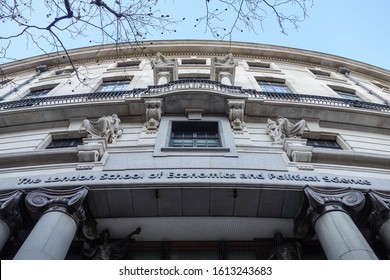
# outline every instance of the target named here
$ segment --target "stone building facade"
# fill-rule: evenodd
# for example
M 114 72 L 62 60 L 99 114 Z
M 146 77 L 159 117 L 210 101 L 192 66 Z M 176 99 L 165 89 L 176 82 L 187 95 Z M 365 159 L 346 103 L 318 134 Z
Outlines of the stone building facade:
M 124 47 L 110 45 L 69 50 L 70 59 L 60 53 L 36 57 L 1 65 L 0 104 L 0 245 L 2 259 L 312 259 L 389 259 L 390 239 L 390 71 L 340 57 L 303 50 L 259 44 L 206 41 L 157 41 L 144 43 L 144 47 Z

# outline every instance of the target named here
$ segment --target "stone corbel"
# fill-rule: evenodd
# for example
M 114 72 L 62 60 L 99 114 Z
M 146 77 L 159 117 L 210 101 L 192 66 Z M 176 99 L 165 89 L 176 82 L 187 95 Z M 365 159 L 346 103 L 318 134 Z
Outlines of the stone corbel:
M 311 239 L 314 235 L 314 225 L 319 217 L 330 211 L 341 211 L 346 213 L 349 215 L 354 215 L 364 208 L 365 202 L 365 196 L 359 191 L 348 189 L 340 189 L 336 190 L 330 189 L 321 189 L 306 186 L 304 190 L 305 198 L 304 204 L 299 215 L 295 218 L 295 224 L 294 233 L 296 238 L 301 239 Z
M 227 85 L 234 85 L 235 75 L 235 69 L 237 64 L 234 61 L 233 56 L 231 53 L 223 57 L 216 57 L 212 58 L 211 63 L 211 67 L 210 71 L 211 75 L 211 80 L 217 81 Z
M 309 146 L 306 146 L 307 140 L 308 139 L 294 138 L 284 138 L 282 144 L 283 142 L 283 148 L 286 153 L 290 159 L 290 160 L 294 162 L 309 163 L 311 162 L 312 154 L 313 147 Z
M 227 112 L 231 126 L 234 132 L 238 133 L 242 133 L 244 126 L 245 126 L 244 119 L 245 100 L 243 99 L 228 99 L 227 102 Z
M 77 146 L 78 150 L 78 156 L 79 162 L 95 162 L 99 161 L 105 152 L 107 148 L 107 141 L 105 137 L 96 138 L 98 137 L 94 138 L 83 138 L 83 145 L 79 145 Z
M 85 200 L 89 190 L 86 186 L 78 188 L 67 190 L 39 189 L 31 192 L 27 195 L 25 200 L 26 208 L 30 216 L 35 220 L 39 220 L 40 217 L 46 213 L 54 211 L 64 213 L 70 216 L 75 221 L 81 236 L 88 239 L 92 239 L 96 238 L 96 221 L 91 216 L 85 204 Z
M 17 230 L 22 224 L 21 205 L 23 195 L 23 191 L 17 190 L 7 193 L 0 194 L 0 219 L 5 222 L 8 226 L 11 232 Z
M 153 72 L 154 80 L 154 84 L 157 85 L 164 84 L 174 80 L 178 80 L 178 63 L 176 59 L 171 59 L 166 57 L 159 52 L 156 54 L 156 58 L 152 63 Z
M 162 99 L 147 99 L 146 101 L 145 99 L 146 117 L 146 121 L 145 126 L 148 132 L 153 133 L 157 131 L 160 124 L 162 113 Z

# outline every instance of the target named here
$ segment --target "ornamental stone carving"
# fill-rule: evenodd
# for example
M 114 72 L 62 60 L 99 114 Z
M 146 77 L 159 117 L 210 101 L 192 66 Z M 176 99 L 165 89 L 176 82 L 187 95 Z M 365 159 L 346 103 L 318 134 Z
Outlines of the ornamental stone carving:
M 125 259 L 129 249 L 129 246 L 133 240 L 134 242 L 133 236 L 137 235 L 141 232 L 141 228 L 138 227 L 137 229 L 122 239 L 115 241 L 110 241 L 109 237 L 109 231 L 110 230 L 106 229 L 100 234 L 100 238 L 93 240 L 84 242 L 82 250 L 82 254 L 85 258 L 89 259 L 98 260 L 120 260 Z
M 306 122 L 305 120 L 301 120 L 295 124 L 293 124 L 286 118 L 282 117 L 278 117 L 275 122 L 269 119 L 268 118 L 266 131 L 268 135 L 269 135 L 273 138 L 275 143 L 281 143 L 283 139 L 288 138 L 296 138 L 302 136 L 306 126 Z
M 11 231 L 15 230 L 21 225 L 22 221 L 21 208 L 21 204 L 23 192 L 18 190 L 12 192 L 0 194 L 0 219 L 7 224 Z
M 211 63 L 210 71 L 211 75 L 211 80 L 219 81 L 220 82 L 227 85 L 233 85 L 234 83 L 236 63 L 234 62 L 233 55 L 230 53 L 225 56 L 221 57 L 216 57 L 212 58 Z
M 295 220 L 295 227 L 294 232 L 297 239 L 310 239 L 314 234 L 314 225 L 320 216 L 331 211 L 342 211 L 352 216 L 359 212 L 365 206 L 365 196 L 359 191 L 348 189 L 322 189 L 311 187 L 305 187 L 304 191 L 305 197 L 305 201 L 300 213 Z
M 154 79 L 154 84 L 157 85 L 164 84 L 174 80 L 178 80 L 178 64 L 176 59 L 167 58 L 167 57 L 158 52 L 156 55 L 156 59 L 153 61 L 151 63 L 153 69 Z
M 145 124 L 147 131 L 153 133 L 157 131 L 161 120 L 162 110 L 162 100 L 160 99 L 154 99 L 150 100 L 145 100 L 146 114 L 146 122 Z
M 371 209 L 370 214 L 368 219 L 369 223 L 373 226 L 375 233 L 377 233 L 381 227 L 383 223 L 390 219 L 390 194 L 381 193 L 373 190 L 371 190 L 368 194 L 371 204 Z
M 245 125 L 244 120 L 244 116 L 245 100 L 229 99 L 227 101 L 228 111 L 228 115 L 231 126 L 234 132 L 238 133 L 242 132 Z
M 113 143 L 116 139 L 122 135 L 123 131 L 120 125 L 120 120 L 116 114 L 111 115 L 113 116 L 104 116 L 100 118 L 96 121 L 91 121 L 87 119 L 83 120 L 83 124 L 90 138 L 102 137 L 106 138 L 108 144 Z
M 30 192 L 25 199 L 26 208 L 29 214 L 34 220 L 38 220 L 43 215 L 48 212 L 55 211 L 65 213 L 74 219 L 80 231 L 81 236 L 88 239 L 94 239 L 96 236 L 96 223 L 90 215 L 87 208 L 85 206 L 84 201 L 88 193 L 88 188 L 86 187 L 74 188 L 76 189 L 64 190 L 41 189 Z

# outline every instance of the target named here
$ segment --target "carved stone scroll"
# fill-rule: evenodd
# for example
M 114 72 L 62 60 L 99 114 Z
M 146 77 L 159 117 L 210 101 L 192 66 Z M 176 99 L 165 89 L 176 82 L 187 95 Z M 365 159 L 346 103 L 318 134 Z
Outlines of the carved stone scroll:
M 64 213 L 72 217 L 81 231 L 82 234 L 88 239 L 92 239 L 96 237 L 96 230 L 94 227 L 96 223 L 89 214 L 89 213 L 85 206 L 84 201 L 88 193 L 88 188 L 86 187 L 74 188 L 76 189 L 64 190 L 42 189 L 30 192 L 25 198 L 26 207 L 30 215 L 33 219 L 38 220 L 40 216 L 48 212 L 55 211 Z
M 123 130 L 120 125 L 120 120 L 116 114 L 111 115 L 113 116 L 104 116 L 100 118 L 96 121 L 91 121 L 87 119 L 83 120 L 83 125 L 88 133 L 88 137 L 94 138 L 95 137 L 102 137 L 106 138 L 108 144 L 113 143 L 115 139 L 121 136 L 123 132 Z
M 228 110 L 228 115 L 231 126 L 234 132 L 239 133 L 241 133 L 245 125 L 244 120 L 244 114 L 245 100 L 233 99 L 229 99 L 227 100 Z
M 286 118 L 282 117 L 278 117 L 275 122 L 269 119 L 268 118 L 267 124 L 267 128 L 266 130 L 269 135 L 273 138 L 275 143 L 280 143 L 283 139 L 288 138 L 300 137 L 303 133 L 305 129 L 306 125 L 306 121 L 305 120 L 301 120 L 295 124 L 293 124 Z
M 340 189 L 336 190 L 332 189 L 320 189 L 311 187 L 307 187 L 304 189 L 305 197 L 305 203 L 295 221 L 295 237 L 301 239 L 311 238 L 314 234 L 313 227 L 319 217 L 330 211 L 341 211 L 351 215 L 359 212 L 365 206 L 365 197 L 361 192 L 349 189 Z
M 21 225 L 22 221 L 21 208 L 21 204 L 23 192 L 18 190 L 12 192 L 0 194 L 0 219 L 7 224 L 11 231 L 17 229 Z
M 160 99 L 153 99 L 149 100 L 145 100 L 146 114 L 146 121 L 145 125 L 147 130 L 152 133 L 157 131 L 161 120 L 162 110 L 162 100 Z

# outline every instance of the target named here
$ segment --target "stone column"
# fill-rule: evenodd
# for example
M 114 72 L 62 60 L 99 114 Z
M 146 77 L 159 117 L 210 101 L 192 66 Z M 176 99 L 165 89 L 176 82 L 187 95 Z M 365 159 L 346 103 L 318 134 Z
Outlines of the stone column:
M 33 219 L 38 219 L 37 223 L 19 250 L 14 259 L 17 260 L 59 260 L 64 259 L 80 223 L 85 220 L 86 216 L 83 202 L 88 192 L 87 188 L 84 187 L 71 190 L 51 190 L 43 189 L 30 192 L 25 199 L 26 207 Z
M 390 249 L 390 195 L 371 190 L 368 194 L 371 202 L 371 210 L 370 215 L 368 219 L 373 229 L 375 234 L 379 235 L 379 236 L 389 251 Z
M 319 240 L 328 259 L 335 260 L 376 260 L 377 258 L 375 254 L 353 221 L 350 215 L 358 213 L 364 207 L 365 201 L 365 197 L 361 192 L 348 189 L 338 190 L 325 190 L 306 187 L 304 190 L 306 197 L 306 206 L 302 210 L 296 221 L 295 233 L 297 238 L 306 238 L 311 237 L 316 233 Z
M 20 207 L 21 199 L 24 192 L 17 190 L 9 193 L 0 194 L 0 251 L 8 240 L 14 231 L 18 229 L 21 225 L 22 221 L 22 217 L 20 211 Z

